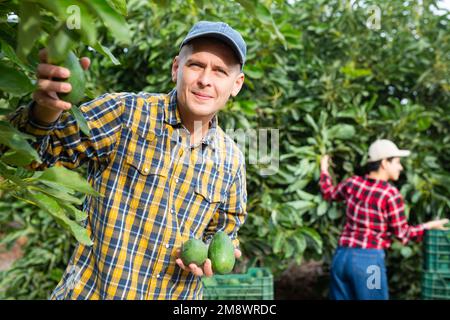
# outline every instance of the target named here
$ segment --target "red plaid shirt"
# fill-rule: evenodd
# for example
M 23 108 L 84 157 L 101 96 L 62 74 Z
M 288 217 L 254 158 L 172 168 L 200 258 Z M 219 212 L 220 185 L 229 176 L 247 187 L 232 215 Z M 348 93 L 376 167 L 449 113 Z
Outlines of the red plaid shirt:
M 344 229 L 340 237 L 339 245 L 345 247 L 367 248 L 382 249 L 389 248 L 392 242 L 391 235 L 393 234 L 405 244 L 410 240 L 421 241 L 424 233 L 424 225 L 409 226 L 404 211 L 404 204 L 403 199 L 398 189 L 391 185 L 387 182 L 370 178 L 366 175 L 365 177 L 355 176 L 349 178 L 334 187 L 330 175 L 323 172 L 320 177 L 320 186 L 324 199 L 329 201 L 336 200 L 336 201 L 343 200 L 346 202 L 346 221 Z

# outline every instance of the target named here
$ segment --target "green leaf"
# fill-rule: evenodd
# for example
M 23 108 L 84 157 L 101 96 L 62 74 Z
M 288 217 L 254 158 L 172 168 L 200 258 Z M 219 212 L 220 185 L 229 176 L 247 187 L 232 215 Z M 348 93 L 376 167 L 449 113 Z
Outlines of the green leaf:
M 37 4 L 26 1 L 21 2 L 19 17 L 20 15 L 20 21 L 18 26 L 17 51 L 17 55 L 24 61 L 26 61 L 26 58 L 30 52 L 36 42 L 39 38 L 41 34 L 40 15 L 40 9 Z
M 115 65 L 119 65 L 121 64 L 108 48 L 103 46 L 100 42 L 97 42 L 93 47 L 96 51 L 100 53 L 104 56 L 110 59 L 113 64 Z
M 64 23 L 54 31 L 50 37 L 47 44 L 48 62 L 51 64 L 59 65 L 66 60 L 71 50 L 75 44 L 75 40 L 71 38 L 69 29 L 68 31 Z
M 130 38 L 129 28 L 123 16 L 122 16 L 113 9 L 103 0 L 92 0 L 87 3 L 95 10 L 95 11 L 102 20 L 105 25 L 110 31 L 115 38 L 120 42 L 127 44 L 130 43 L 131 36 Z
M 88 246 L 92 246 L 93 242 L 90 237 L 86 229 L 84 228 L 74 221 L 68 219 L 67 223 L 72 233 L 77 240 L 79 242 L 83 244 Z
M 19 166 L 21 167 L 29 165 L 34 159 L 35 161 L 34 157 L 29 154 L 21 152 L 14 150 L 10 150 L 6 152 L 1 156 L 0 161 L 2 161 L 7 164 L 13 166 Z
M 326 201 L 321 201 L 317 209 L 317 215 L 319 216 L 323 216 L 327 211 L 328 205 Z
M 70 231 L 77 240 L 81 243 L 85 245 L 91 246 L 93 243 L 88 234 L 87 230 L 81 226 L 76 223 L 75 221 L 71 220 L 66 216 L 64 211 L 55 199 L 49 196 L 39 193 L 30 193 L 31 200 L 33 201 L 41 208 L 52 215 L 59 224 Z
M 424 117 L 419 117 L 416 119 L 417 123 L 417 127 L 419 131 L 424 131 L 428 129 L 431 125 L 432 123 L 432 118 L 428 116 L 422 116 Z
M 92 186 L 77 173 L 63 167 L 58 167 L 54 166 L 45 170 L 39 178 L 40 181 L 47 181 L 51 182 L 56 183 L 70 189 L 92 195 L 99 196 L 100 194 L 92 188 Z
M 315 132 L 318 132 L 319 130 L 317 125 L 313 118 L 308 114 L 305 115 L 305 120 L 307 124 L 308 124 L 313 128 Z
M 61 203 L 61 201 L 59 201 L 59 203 L 65 210 L 71 214 L 71 216 L 76 220 L 74 221 L 80 222 L 86 220 L 88 216 L 88 213 L 80 210 L 76 208 L 72 205 Z
M 247 76 L 254 79 L 260 79 L 264 76 L 264 72 L 262 68 L 254 66 L 249 65 L 245 67 L 245 72 L 246 76 Z
M 0 61 L 0 75 L 1 73 L 0 82 L 0 90 L 4 91 L 16 96 L 22 96 L 31 92 L 34 90 L 34 87 L 30 80 L 23 72 L 16 69 L 12 67 L 4 65 Z
M 296 210 L 298 210 L 301 212 L 302 212 L 306 211 L 315 207 L 316 205 L 315 203 L 311 201 L 297 200 L 296 201 L 292 201 L 286 202 L 286 205 L 290 206 Z
M 30 64 L 23 63 L 17 55 L 13 48 L 5 41 L 1 39 L 0 38 L 0 43 L 1 51 L 5 56 L 7 58 L 12 62 L 21 68 L 31 73 L 35 71 L 28 65 Z
M 254 9 L 255 14 L 259 21 L 266 25 L 271 25 L 273 20 L 270 11 L 264 4 L 259 1 L 257 1 L 255 6 Z
M 60 0 L 56 1 L 52 0 L 31 0 L 35 1 L 55 14 L 58 18 L 59 22 L 63 23 L 66 28 L 69 29 L 71 37 L 76 38 L 80 35 L 85 44 L 94 45 L 98 39 L 97 36 L 97 30 L 91 8 L 80 0 L 75 3 L 71 0 Z M 108 8 L 109 6 L 105 3 Z
M 124 16 L 127 16 L 128 14 L 127 5 L 126 0 L 107 0 L 107 1 L 112 8 L 113 8 L 119 13 Z
M 340 71 L 346 75 L 350 78 L 354 79 L 355 78 L 361 77 L 368 76 L 372 75 L 372 71 L 370 69 L 356 68 L 353 60 L 346 65 L 342 67 L 341 67 Z
M 285 238 L 282 232 L 279 231 L 276 235 L 273 242 L 273 251 L 274 253 L 278 253 L 281 252 L 281 249 L 283 245 Z
M 328 130 L 328 135 L 330 140 L 336 139 L 347 140 L 352 138 L 355 134 L 355 129 L 353 126 L 345 124 L 339 124 L 332 127 Z
M 68 192 L 61 188 L 60 189 L 48 188 L 44 188 L 32 186 L 33 187 L 28 187 L 51 196 L 52 196 L 57 199 L 60 204 L 64 204 L 71 203 L 78 205 L 80 205 L 83 203 L 83 199 L 70 195 Z
M 412 256 L 413 252 L 411 248 L 406 246 L 403 246 L 400 251 L 401 255 L 405 258 L 408 258 Z
M 309 227 L 301 227 L 298 231 L 305 234 L 313 240 L 316 245 L 316 246 L 318 253 L 321 253 L 322 251 L 323 243 L 321 238 L 318 232 L 315 230 Z
M 296 233 L 295 236 L 293 236 L 294 241 L 296 245 L 297 251 L 298 254 L 302 254 L 305 251 L 306 247 L 306 241 L 304 235 L 300 233 Z
M 27 139 L 35 141 L 35 138 L 29 135 L 23 133 L 12 127 L 9 123 L 4 121 L 0 121 L 0 143 L 22 154 L 22 156 L 26 156 L 40 162 L 41 161 L 39 156 L 35 149 L 31 147 L 27 141 Z
M 86 136 L 90 136 L 90 130 L 87 121 L 84 117 L 82 113 L 78 107 L 74 106 L 68 110 L 72 114 L 80 128 L 80 129 Z

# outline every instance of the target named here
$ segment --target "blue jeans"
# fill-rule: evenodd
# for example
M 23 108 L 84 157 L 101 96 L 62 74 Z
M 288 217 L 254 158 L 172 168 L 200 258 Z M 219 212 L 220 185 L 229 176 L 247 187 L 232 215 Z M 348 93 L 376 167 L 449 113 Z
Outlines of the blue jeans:
M 358 248 L 338 247 L 333 258 L 331 269 L 330 299 L 337 300 L 388 300 L 388 288 L 387 277 L 384 259 L 385 255 L 384 250 L 380 249 L 366 249 Z

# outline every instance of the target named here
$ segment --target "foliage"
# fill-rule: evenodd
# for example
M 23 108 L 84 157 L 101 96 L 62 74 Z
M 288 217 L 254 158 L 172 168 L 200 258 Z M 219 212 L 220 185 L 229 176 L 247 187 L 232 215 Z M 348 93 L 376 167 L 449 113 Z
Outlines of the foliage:
M 14 12 L 18 17 L 18 23 L 12 23 L 8 20 L 1 22 L 0 42 L 1 46 L 0 67 L 2 74 L 0 82 L 0 97 L 3 107 L 16 107 L 23 97 L 29 98 L 29 94 L 35 90 L 34 72 L 37 60 L 37 53 L 43 44 L 47 43 L 53 56 L 63 60 L 68 53 L 60 48 L 70 50 L 71 46 L 62 45 L 61 29 L 69 26 L 73 29 L 70 35 L 86 45 L 102 48 L 101 44 L 97 39 L 97 31 L 100 27 L 94 18 L 102 22 L 119 41 L 128 42 L 127 27 L 124 17 L 117 10 L 123 10 L 124 1 L 115 1 L 110 5 L 103 1 L 77 1 L 75 6 L 73 1 L 42 1 L 26 0 L 24 1 L 3 1 L 0 5 L 0 12 L 10 18 Z M 76 208 L 83 202 L 76 192 L 99 196 L 86 180 L 77 174 L 62 167 L 47 168 L 42 172 L 33 170 L 38 167 L 35 163 L 41 163 L 40 155 L 28 144 L 36 139 L 13 128 L 8 122 L 0 120 L 0 143 L 3 147 L 0 160 L 0 189 L 22 200 L 38 206 L 50 215 L 63 227 L 70 231 L 79 242 L 89 245 L 93 244 L 87 232 L 79 223 L 86 219 L 86 214 Z M 102 52 L 109 58 L 105 48 Z M 83 129 L 82 116 L 79 121 Z
M 13 267 L 0 273 L 0 299 L 47 299 L 60 280 L 74 248 L 74 242 L 69 231 L 62 230 L 52 218 L 43 210 L 24 202 L 18 201 L 10 196 L 3 196 L 0 205 L 0 233 L 8 235 L 0 240 L 0 244 L 9 247 L 20 237 L 26 237 L 26 242 L 22 248 L 24 256 L 15 262 Z

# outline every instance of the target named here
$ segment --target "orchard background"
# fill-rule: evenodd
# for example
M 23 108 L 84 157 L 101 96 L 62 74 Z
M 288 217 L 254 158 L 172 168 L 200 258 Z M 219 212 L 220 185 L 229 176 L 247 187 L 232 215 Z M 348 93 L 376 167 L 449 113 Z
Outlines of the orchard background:
M 225 129 L 250 129 L 273 128 L 279 130 L 279 169 L 275 175 L 262 176 L 258 165 L 247 164 L 248 202 L 248 220 L 240 232 L 243 254 L 235 271 L 242 271 L 251 266 L 268 266 L 275 275 L 276 298 L 327 298 L 328 267 L 344 220 L 343 205 L 326 203 L 320 196 L 318 187 L 320 154 L 329 153 L 333 158 L 333 176 L 339 181 L 353 174 L 361 174 L 369 144 L 376 138 L 392 138 L 400 147 L 412 149 L 412 156 L 404 160 L 405 171 L 397 184 L 406 201 L 409 221 L 414 224 L 438 217 L 448 217 L 450 202 L 450 44 L 449 11 L 440 7 L 440 1 L 349 1 L 343 0 L 261 1 L 147 0 L 73 1 L 1 1 L 0 6 L 0 144 L 4 144 L 0 164 L 0 299 L 46 299 L 59 280 L 77 241 L 86 241 L 82 222 L 86 218 L 79 209 L 81 194 L 91 192 L 83 178 L 69 171 L 46 171 L 31 171 L 27 165 L 38 157 L 28 144 L 31 138 L 13 130 L 6 122 L 6 116 L 18 107 L 29 102 L 34 89 L 37 54 L 59 23 L 71 16 L 67 8 L 76 3 L 81 9 L 81 27 L 76 51 L 78 56 L 89 56 L 92 63 L 87 75 L 87 101 L 107 92 L 131 91 L 168 92 L 174 87 L 170 77 L 171 64 L 181 41 L 192 25 L 199 20 L 225 21 L 243 34 L 248 46 L 248 59 L 244 69 L 246 76 L 244 89 L 219 113 L 219 123 Z M 396 241 L 387 255 L 387 263 L 391 298 L 412 299 L 419 297 L 422 248 L 420 244 L 403 245 Z M 5 259 L 12 249 L 18 251 L 20 257 L 11 264 Z

